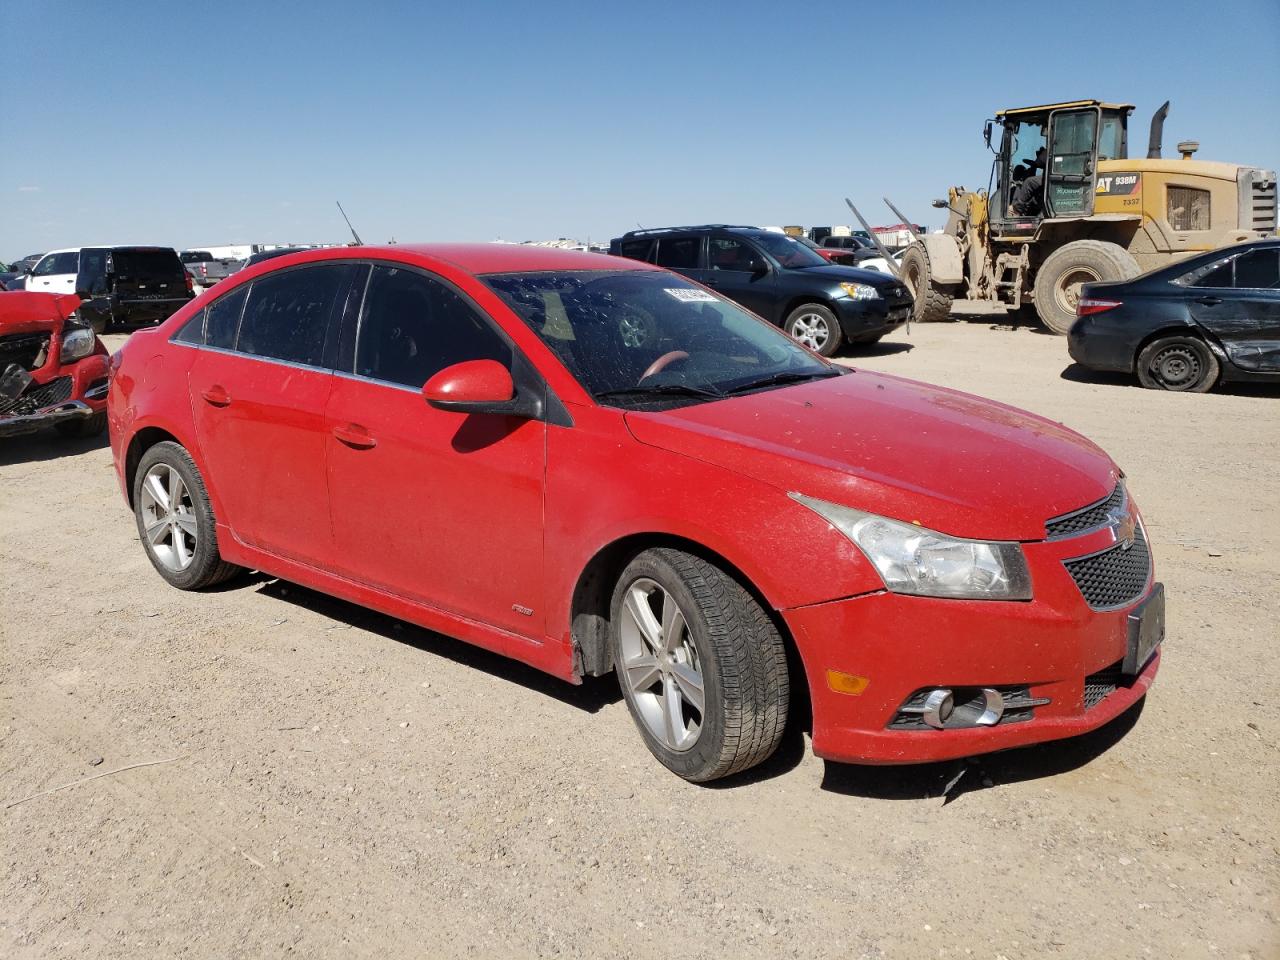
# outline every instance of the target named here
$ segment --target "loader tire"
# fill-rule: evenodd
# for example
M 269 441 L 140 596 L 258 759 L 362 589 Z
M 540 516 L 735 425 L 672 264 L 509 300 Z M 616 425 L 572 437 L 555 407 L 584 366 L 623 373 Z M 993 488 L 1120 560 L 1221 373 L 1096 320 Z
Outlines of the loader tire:
M 901 262 L 901 278 L 911 293 L 914 301 L 913 319 L 919 322 L 938 322 L 947 320 L 950 315 L 953 297 L 933 283 L 931 265 L 927 251 L 923 244 L 913 243 L 904 252 Z
M 1081 286 L 1085 283 L 1120 281 L 1137 275 L 1140 271 L 1137 262 L 1127 250 L 1114 243 L 1092 240 L 1079 240 L 1067 244 L 1052 253 L 1038 269 L 1034 283 L 1034 301 L 1037 314 L 1046 328 L 1055 334 L 1066 335 L 1075 321 Z

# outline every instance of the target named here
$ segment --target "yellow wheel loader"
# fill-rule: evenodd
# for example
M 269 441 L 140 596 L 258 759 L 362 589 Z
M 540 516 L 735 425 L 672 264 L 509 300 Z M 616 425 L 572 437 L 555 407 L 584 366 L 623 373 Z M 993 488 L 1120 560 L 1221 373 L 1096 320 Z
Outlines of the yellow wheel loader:
M 901 276 L 915 296 L 915 320 L 945 320 L 955 300 L 1003 304 L 1016 311 L 1031 307 L 1049 330 L 1064 335 L 1074 321 L 1080 286 L 1086 282 L 1121 280 L 1195 253 L 1277 232 L 1276 172 L 1238 164 L 1192 159 L 1198 143 L 1180 142 L 1181 159 L 1161 159 L 1161 141 L 1168 102 L 1153 117 L 1146 159 L 1128 158 L 1127 127 L 1133 105 L 1084 100 L 999 111 L 985 126 L 984 138 L 995 156 L 989 189 L 972 192 L 956 186 L 933 205 L 950 211 L 943 233 L 918 236 L 902 255 Z

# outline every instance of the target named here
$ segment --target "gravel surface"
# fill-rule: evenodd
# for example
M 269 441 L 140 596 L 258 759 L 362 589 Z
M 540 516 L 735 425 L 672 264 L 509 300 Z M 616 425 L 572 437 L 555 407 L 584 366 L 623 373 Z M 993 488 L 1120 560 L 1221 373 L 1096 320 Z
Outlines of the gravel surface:
M 1255 389 L 1192 397 L 1143 391 L 1119 379 L 1082 381 L 1069 369 L 1063 341 L 1026 330 L 992 329 L 989 321 L 913 327 L 848 362 L 972 391 L 1045 414 L 1093 437 L 1119 461 L 1144 511 L 1170 604 L 1165 663 L 1146 706 L 1091 737 L 961 762 L 909 768 L 858 768 L 816 760 L 797 730 L 762 771 L 714 788 L 691 786 L 664 772 L 645 752 L 611 677 L 574 688 L 463 644 L 260 575 L 199 595 L 169 589 L 150 568 L 116 485 L 106 444 L 37 435 L 0 444 L 0 700 L 0 957 L 587 957 L 1277 957 L 1280 868 L 1277 692 L 1280 542 L 1280 391 Z M 943 785 L 964 771 L 945 803 Z

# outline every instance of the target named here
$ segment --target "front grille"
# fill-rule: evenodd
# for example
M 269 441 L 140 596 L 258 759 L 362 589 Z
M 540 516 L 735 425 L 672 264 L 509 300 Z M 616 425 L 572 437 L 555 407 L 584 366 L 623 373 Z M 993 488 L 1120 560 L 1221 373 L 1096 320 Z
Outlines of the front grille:
M 1067 514 L 1046 521 L 1047 536 L 1052 540 L 1076 535 L 1106 525 L 1110 514 L 1119 511 L 1124 505 L 1126 497 L 1123 484 L 1118 484 L 1111 494 L 1102 500 Z
M 22 395 L 14 400 L 0 399 L 0 414 L 24 415 L 33 413 L 40 409 L 70 400 L 72 392 L 72 377 L 64 376 L 40 385 L 34 385 Z
M 1116 662 L 1108 667 L 1086 677 L 1084 687 L 1083 704 L 1086 711 L 1096 706 L 1117 689 L 1126 680 L 1121 672 L 1122 662 Z
M 26 371 L 34 371 L 42 366 L 47 358 L 50 336 L 49 332 L 13 334 L 0 337 L 0 373 L 12 363 L 16 363 Z
M 1150 554 L 1141 524 L 1135 526 L 1132 544 L 1119 543 L 1097 554 L 1073 560 L 1062 561 L 1076 583 L 1089 606 L 1096 610 L 1112 609 L 1129 604 L 1140 596 L 1148 583 L 1151 567 Z

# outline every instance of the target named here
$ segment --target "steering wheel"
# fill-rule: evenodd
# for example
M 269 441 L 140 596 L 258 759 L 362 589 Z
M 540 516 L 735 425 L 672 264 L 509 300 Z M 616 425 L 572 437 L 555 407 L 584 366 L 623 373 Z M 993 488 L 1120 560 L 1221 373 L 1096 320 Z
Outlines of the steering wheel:
M 672 363 L 681 360 L 688 359 L 689 353 L 683 350 L 672 350 L 660 356 L 646 369 L 637 382 L 641 383 L 646 379 L 659 373 Z

